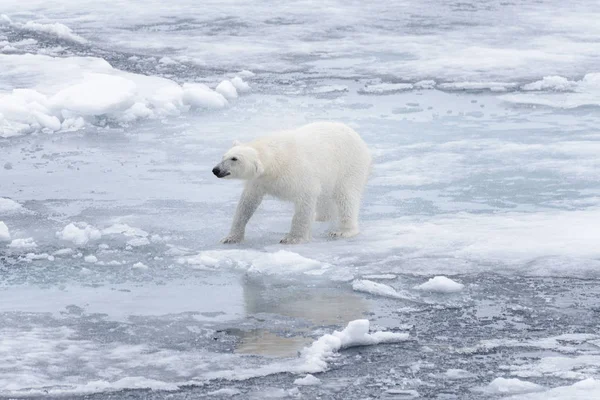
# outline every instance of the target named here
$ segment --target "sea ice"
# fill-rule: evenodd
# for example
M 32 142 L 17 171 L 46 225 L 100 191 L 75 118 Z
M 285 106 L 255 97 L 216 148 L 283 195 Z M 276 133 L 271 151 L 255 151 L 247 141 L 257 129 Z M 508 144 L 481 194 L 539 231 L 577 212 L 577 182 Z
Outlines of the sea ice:
M 425 291 L 443 293 L 453 293 L 461 291 L 464 287 L 464 285 L 460 283 L 454 281 L 444 276 L 435 276 L 428 281 L 422 284 L 415 287 L 415 289 Z

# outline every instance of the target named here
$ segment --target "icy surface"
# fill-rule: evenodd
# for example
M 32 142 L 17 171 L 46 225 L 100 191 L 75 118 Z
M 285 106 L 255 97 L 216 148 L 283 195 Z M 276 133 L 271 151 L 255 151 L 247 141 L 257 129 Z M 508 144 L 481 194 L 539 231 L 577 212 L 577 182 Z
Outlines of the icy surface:
M 539 399 L 598 398 L 600 373 L 599 287 L 600 273 L 600 65 L 600 7 L 591 1 L 343 2 L 252 3 L 180 0 L 167 7 L 160 1 L 30 1 L 3 0 L 0 21 L 0 397 L 68 395 L 77 398 L 287 398 L 454 398 L 471 400 L 489 396 Z M 275 130 L 291 128 L 317 120 L 339 120 L 358 130 L 373 152 L 374 165 L 361 210 L 361 235 L 347 240 L 328 240 L 328 224 L 315 223 L 311 243 L 288 247 L 277 244 L 292 218 L 293 206 L 267 198 L 248 226 L 245 243 L 229 247 L 218 243 L 228 231 L 242 185 L 216 179 L 210 171 L 235 138 L 244 141 Z M 301 385 L 307 378 L 313 372 L 320 385 Z
M 424 291 L 444 293 L 452 293 L 459 292 L 465 288 L 463 284 L 456 282 L 444 276 L 435 276 L 426 282 L 422 284 L 415 287 L 415 289 Z

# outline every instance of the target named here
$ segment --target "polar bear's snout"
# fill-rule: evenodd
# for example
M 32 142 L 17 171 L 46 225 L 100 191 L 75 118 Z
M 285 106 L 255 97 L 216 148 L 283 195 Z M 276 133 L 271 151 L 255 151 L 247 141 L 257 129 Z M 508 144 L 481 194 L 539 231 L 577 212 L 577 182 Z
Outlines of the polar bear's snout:
M 231 173 L 221 166 L 221 164 L 220 164 L 216 166 L 211 170 L 216 177 L 221 178 L 225 177 L 231 174 Z

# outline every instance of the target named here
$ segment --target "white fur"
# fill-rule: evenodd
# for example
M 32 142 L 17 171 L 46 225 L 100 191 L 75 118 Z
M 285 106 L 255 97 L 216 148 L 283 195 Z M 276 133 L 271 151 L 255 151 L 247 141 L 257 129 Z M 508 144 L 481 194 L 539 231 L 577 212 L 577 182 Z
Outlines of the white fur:
M 285 201 L 294 202 L 295 210 L 290 231 L 280 243 L 298 243 L 310 240 L 311 225 L 315 218 L 320 221 L 337 220 L 337 229 L 330 234 L 334 237 L 350 237 L 359 233 L 358 216 L 361 198 L 370 171 L 371 157 L 367 146 L 357 133 L 342 123 L 320 122 L 306 125 L 297 129 L 260 138 L 246 144 L 236 142 L 213 171 L 218 176 L 231 179 L 243 179 L 247 181 L 236 211 L 230 233 L 222 241 L 227 244 L 243 241 L 246 225 L 260 204 L 265 195 L 271 195 Z

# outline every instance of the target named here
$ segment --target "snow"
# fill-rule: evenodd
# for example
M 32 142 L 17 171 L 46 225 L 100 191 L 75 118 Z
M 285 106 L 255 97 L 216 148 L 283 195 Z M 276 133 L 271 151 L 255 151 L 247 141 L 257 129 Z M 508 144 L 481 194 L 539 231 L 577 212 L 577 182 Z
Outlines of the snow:
M 138 262 L 134 264 L 133 263 L 132 268 L 136 269 L 145 270 L 149 268 L 148 266 L 141 262 Z
M 454 281 L 444 276 L 435 276 L 426 282 L 422 284 L 415 287 L 415 289 L 425 291 L 441 293 L 454 293 L 462 291 L 465 285 Z
M 207 393 L 207 396 L 226 397 L 231 397 L 236 396 L 242 393 L 240 390 L 233 388 L 224 388 L 213 391 Z
M 523 87 L 524 90 L 533 91 L 540 91 L 537 93 L 519 93 L 501 96 L 500 99 L 510 103 L 532 105 L 563 109 L 572 109 L 587 106 L 600 106 L 600 100 L 597 99 L 600 92 L 600 72 L 587 73 L 580 81 L 570 81 L 565 78 L 557 76 L 546 77 L 540 81 L 536 81 Z M 564 91 L 568 93 L 555 93 Z
M 377 94 L 381 95 L 388 94 L 393 94 L 398 92 L 412 89 L 414 87 L 412 84 L 404 83 L 381 83 L 379 84 L 367 85 L 359 91 L 359 93 L 370 94 Z
M 100 239 L 102 235 L 100 231 L 94 227 L 84 222 L 74 224 L 76 223 L 70 223 L 64 227 L 61 231 L 55 233 L 60 240 L 69 241 L 76 245 L 81 246 L 86 245 L 89 241 L 94 240 Z
M 557 91 L 568 91 L 572 90 L 576 87 L 577 83 L 560 76 L 546 76 L 541 80 L 527 84 L 523 86 L 523 90 L 532 91 L 552 90 Z
M 271 274 L 307 273 L 312 274 L 322 272 L 328 269 L 329 265 L 316 260 L 305 257 L 291 251 L 285 250 L 281 250 L 274 252 L 263 252 L 252 250 L 215 250 L 211 251 L 205 251 L 193 256 L 180 257 L 177 263 L 186 264 L 196 267 L 211 268 L 225 266 L 241 269 L 252 273 Z
M 307 374 L 305 377 L 294 380 L 294 385 L 305 386 L 310 386 L 317 385 L 321 384 L 321 380 L 310 374 Z
M 7 198 L 0 197 L 0 214 L 7 214 L 11 213 L 20 212 L 23 210 L 23 207 L 17 202 L 11 199 Z
M 59 23 L 47 23 L 49 24 L 35 22 L 33 21 L 29 21 L 22 25 L 16 25 L 17 28 L 22 30 L 42 33 L 51 35 L 64 40 L 71 41 L 76 43 L 83 44 L 87 43 L 86 39 L 74 33 L 70 28 L 63 24 Z
M 396 343 L 405 341 L 409 339 L 408 333 L 380 332 L 369 333 L 370 324 L 367 319 L 350 321 L 343 331 L 335 331 L 331 334 L 327 334 L 321 337 L 310 346 L 303 349 L 300 356 L 302 360 L 302 370 L 311 373 L 323 372 L 328 368 L 327 361 L 332 358 L 335 353 L 342 349 L 358 346 L 376 345 L 382 343 Z
M 374 274 L 370 275 L 365 275 L 362 277 L 368 280 L 374 279 L 383 280 L 392 280 L 396 279 L 397 276 L 393 274 Z
M 88 263 L 96 263 L 98 262 L 98 258 L 96 256 L 92 255 L 88 255 L 84 257 L 84 261 Z
M 543 392 L 537 393 L 521 394 L 505 398 L 509 400 L 570 400 L 589 399 L 591 400 L 600 398 L 600 380 L 590 378 L 575 383 L 569 386 L 560 386 Z
M 352 283 L 352 287 L 355 291 L 367 293 L 379 296 L 404 299 L 406 297 L 397 292 L 393 287 L 380 283 L 364 279 L 360 280 L 354 280 Z
M 477 376 L 468 371 L 461 369 L 449 369 L 443 374 L 444 378 L 453 380 L 468 379 L 476 377 Z
M 232 85 L 234 86 L 238 93 L 245 93 L 250 91 L 251 89 L 248 83 L 247 83 L 240 77 L 239 76 L 235 76 L 231 81 Z
M 116 112 L 127 109 L 134 105 L 136 88 L 135 83 L 122 77 L 96 73 L 86 73 L 83 78 L 83 82 L 68 87 L 60 91 L 49 99 L 51 107 L 61 109 L 82 116 L 89 116 L 107 114 Z M 55 130 L 61 129 L 58 126 Z
M 11 237 L 10 234 L 9 230 L 6 224 L 2 221 L 0 221 L 0 241 L 9 241 Z
M 190 83 L 179 84 L 169 79 L 125 72 L 114 68 L 106 61 L 91 57 L 69 57 L 63 58 L 29 54 L 0 55 L 0 66 L 5 70 L 5 74 L 15 75 L 27 70 L 28 88 L 13 87 L 10 91 L 0 89 L 0 137 L 10 137 L 46 129 L 51 132 L 77 130 L 101 117 L 120 124 L 147 118 L 159 118 L 169 115 L 178 115 L 192 107 L 197 108 L 219 109 L 228 105 L 227 99 L 237 99 L 237 90 L 233 83 L 227 80 L 220 83 L 215 92 L 204 84 Z M 235 83 L 242 91 L 249 91 L 249 86 L 239 78 Z
M 542 386 L 534 383 L 513 378 L 502 378 L 500 377 L 495 379 L 482 389 L 482 392 L 491 395 L 523 394 L 537 392 L 542 392 L 547 389 Z
M 14 239 L 7 247 L 15 249 L 29 249 L 37 247 L 37 245 L 34 240 L 33 238 L 21 238 L 19 239 Z
M 225 97 L 226 99 L 231 100 L 235 99 L 239 96 L 237 92 L 236 87 L 232 82 L 228 80 L 224 80 L 216 87 L 215 91 L 219 93 Z
M 221 93 L 213 91 L 204 84 L 190 83 L 183 84 L 183 93 L 182 100 L 186 103 L 198 108 L 217 109 L 225 107 L 228 105 L 228 101 Z

